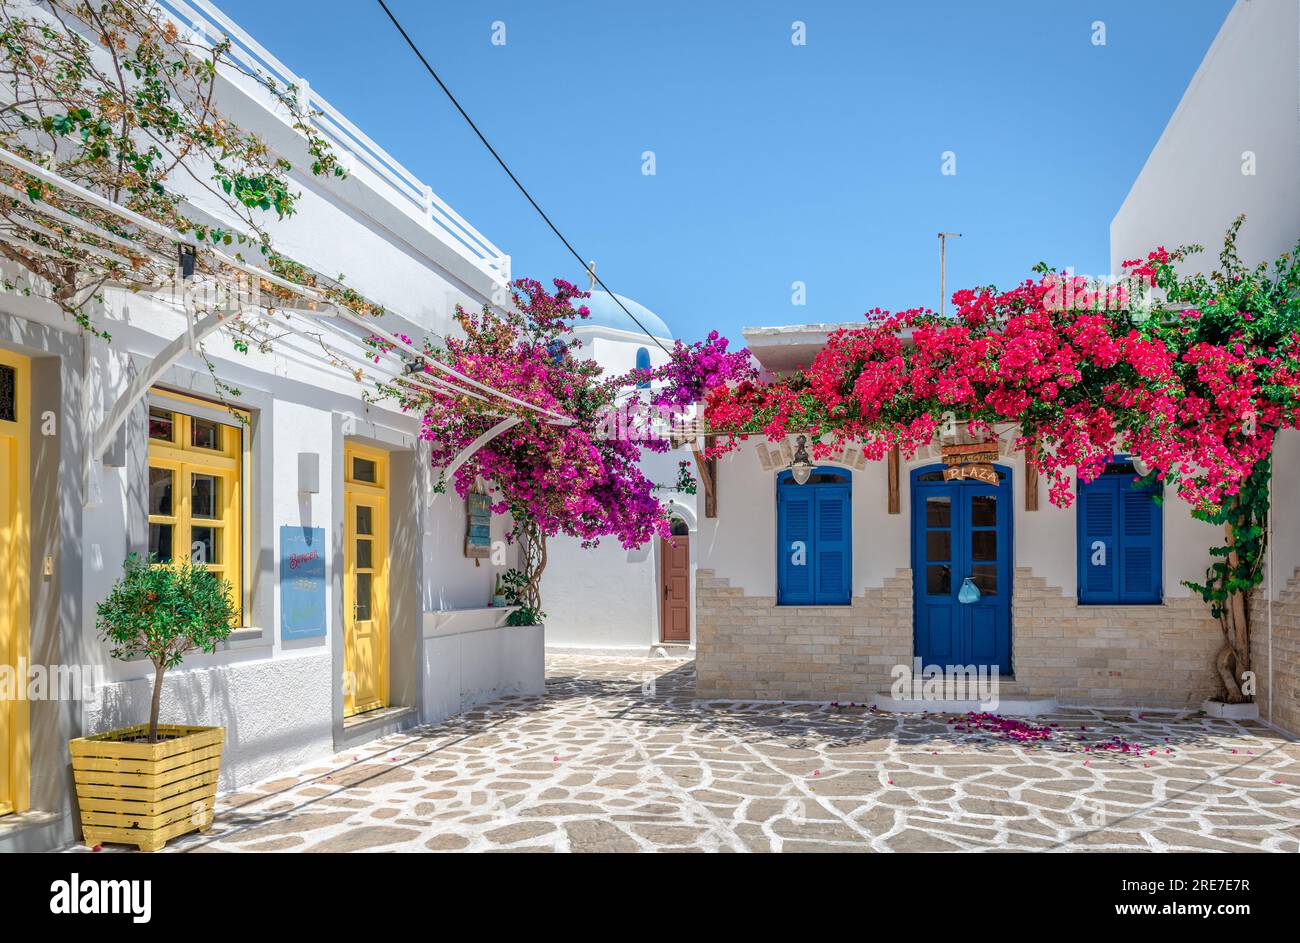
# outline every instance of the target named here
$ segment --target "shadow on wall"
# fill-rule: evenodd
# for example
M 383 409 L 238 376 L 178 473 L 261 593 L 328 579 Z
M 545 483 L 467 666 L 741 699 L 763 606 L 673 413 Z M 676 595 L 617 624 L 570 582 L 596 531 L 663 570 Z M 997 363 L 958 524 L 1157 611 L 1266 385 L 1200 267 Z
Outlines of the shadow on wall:
M 165 680 L 160 716 L 161 723 L 224 727 L 227 732 L 221 767 L 220 789 L 225 792 L 276 774 L 289 766 L 329 753 L 333 750 L 332 706 L 329 701 L 329 656 L 325 655 L 170 672 Z M 152 691 L 152 678 L 121 682 L 104 686 L 98 705 L 86 705 L 87 733 L 98 733 L 148 722 Z

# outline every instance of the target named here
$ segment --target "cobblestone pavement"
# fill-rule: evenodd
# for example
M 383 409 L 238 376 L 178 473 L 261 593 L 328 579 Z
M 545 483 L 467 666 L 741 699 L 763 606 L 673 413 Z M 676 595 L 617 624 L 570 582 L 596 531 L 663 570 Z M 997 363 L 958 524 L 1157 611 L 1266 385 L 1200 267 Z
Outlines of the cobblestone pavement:
M 212 830 L 172 842 L 167 851 L 348 851 L 352 850 L 667 851 L 1191 850 L 1296 852 L 1300 846 L 1300 745 L 1264 727 L 1165 712 L 1066 710 L 1035 721 L 1052 732 L 1037 746 L 935 715 L 874 713 L 859 706 L 695 701 L 691 662 L 566 656 L 550 656 L 546 699 L 507 699 L 438 727 L 403 733 L 221 799 Z

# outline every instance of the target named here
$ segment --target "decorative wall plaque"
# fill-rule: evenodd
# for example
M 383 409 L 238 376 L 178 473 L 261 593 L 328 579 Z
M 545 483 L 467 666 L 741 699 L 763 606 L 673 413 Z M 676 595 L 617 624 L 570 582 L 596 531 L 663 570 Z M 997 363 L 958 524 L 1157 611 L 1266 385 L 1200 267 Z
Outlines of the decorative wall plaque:
M 491 516 L 490 499 L 486 494 L 472 493 L 466 497 L 467 509 L 467 530 L 465 544 L 465 556 L 469 558 L 485 558 L 490 556 L 491 532 Z

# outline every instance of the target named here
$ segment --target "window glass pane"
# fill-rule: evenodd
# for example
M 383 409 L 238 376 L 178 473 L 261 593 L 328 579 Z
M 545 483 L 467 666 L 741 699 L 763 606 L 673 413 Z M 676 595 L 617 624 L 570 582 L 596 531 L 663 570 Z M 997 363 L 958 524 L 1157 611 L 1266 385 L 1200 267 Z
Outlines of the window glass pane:
M 191 515 L 196 518 L 215 519 L 220 517 L 221 501 L 220 487 L 221 479 L 215 475 L 195 473 L 191 477 Z
M 356 597 L 355 620 L 360 621 L 369 621 L 371 617 L 371 607 L 372 575 L 368 573 L 357 573 L 356 578 Z
M 972 559 L 978 561 L 995 561 L 997 557 L 997 533 L 994 529 L 987 531 L 976 531 L 971 533 L 972 545 Z
M 170 442 L 174 441 L 175 416 L 173 412 L 157 407 L 149 407 L 149 437 L 152 439 Z
M 978 527 L 997 527 L 997 497 L 993 495 L 976 495 L 971 497 L 971 525 Z
M 173 516 L 173 473 L 171 469 L 150 466 L 149 471 L 149 514 L 159 516 Z
M 375 461 L 353 456 L 352 480 L 360 482 L 373 483 L 377 483 L 377 467 Z
M 996 595 L 998 591 L 998 568 L 996 564 L 972 564 L 972 577 L 975 584 L 979 589 L 982 595 L 987 596 Z
M 173 560 L 172 540 L 173 536 L 173 526 L 169 524 L 149 524 L 149 552 L 154 562 L 169 563 Z
M 945 595 L 951 593 L 951 568 L 946 564 L 940 565 L 930 565 L 926 567 L 926 591 L 928 595 Z
M 194 565 L 219 564 L 223 562 L 221 554 L 221 529 L 212 527 L 194 526 L 191 530 L 190 559 Z
M 5 365 L 0 365 L 0 420 L 11 422 L 17 422 L 18 406 L 16 399 L 16 389 L 17 383 L 16 370 L 12 367 Z
M 951 533 L 947 531 L 930 531 L 926 533 L 927 551 L 927 559 L 931 561 L 946 561 L 951 559 Z
M 356 530 L 358 534 L 369 535 L 373 534 L 372 523 L 372 511 L 371 507 L 363 505 L 358 505 L 356 509 Z
M 191 417 L 191 445 L 194 447 L 215 450 L 220 450 L 222 446 L 222 425 L 212 421 Z
M 367 539 L 358 539 L 356 542 L 356 566 L 360 568 L 368 569 L 373 567 L 372 558 L 372 541 Z
M 951 503 L 949 497 L 932 497 L 926 499 L 926 524 L 930 527 L 946 527 L 951 526 Z

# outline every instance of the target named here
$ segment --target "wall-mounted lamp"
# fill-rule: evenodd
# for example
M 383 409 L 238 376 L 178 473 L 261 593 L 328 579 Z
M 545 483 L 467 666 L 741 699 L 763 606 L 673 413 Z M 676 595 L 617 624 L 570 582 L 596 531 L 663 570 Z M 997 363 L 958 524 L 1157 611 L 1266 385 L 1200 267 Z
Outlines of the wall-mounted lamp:
M 194 247 L 186 244 L 180 244 L 178 248 L 178 259 L 183 279 L 188 280 L 192 278 L 195 270 L 196 256 L 196 252 Z
M 318 453 L 303 453 L 298 454 L 299 493 L 315 494 L 320 492 L 319 483 L 320 457 Z
M 794 481 L 800 485 L 805 484 L 810 479 L 813 467 L 806 449 L 806 439 L 805 435 L 798 435 L 796 442 L 796 448 L 793 460 L 790 467 Z

